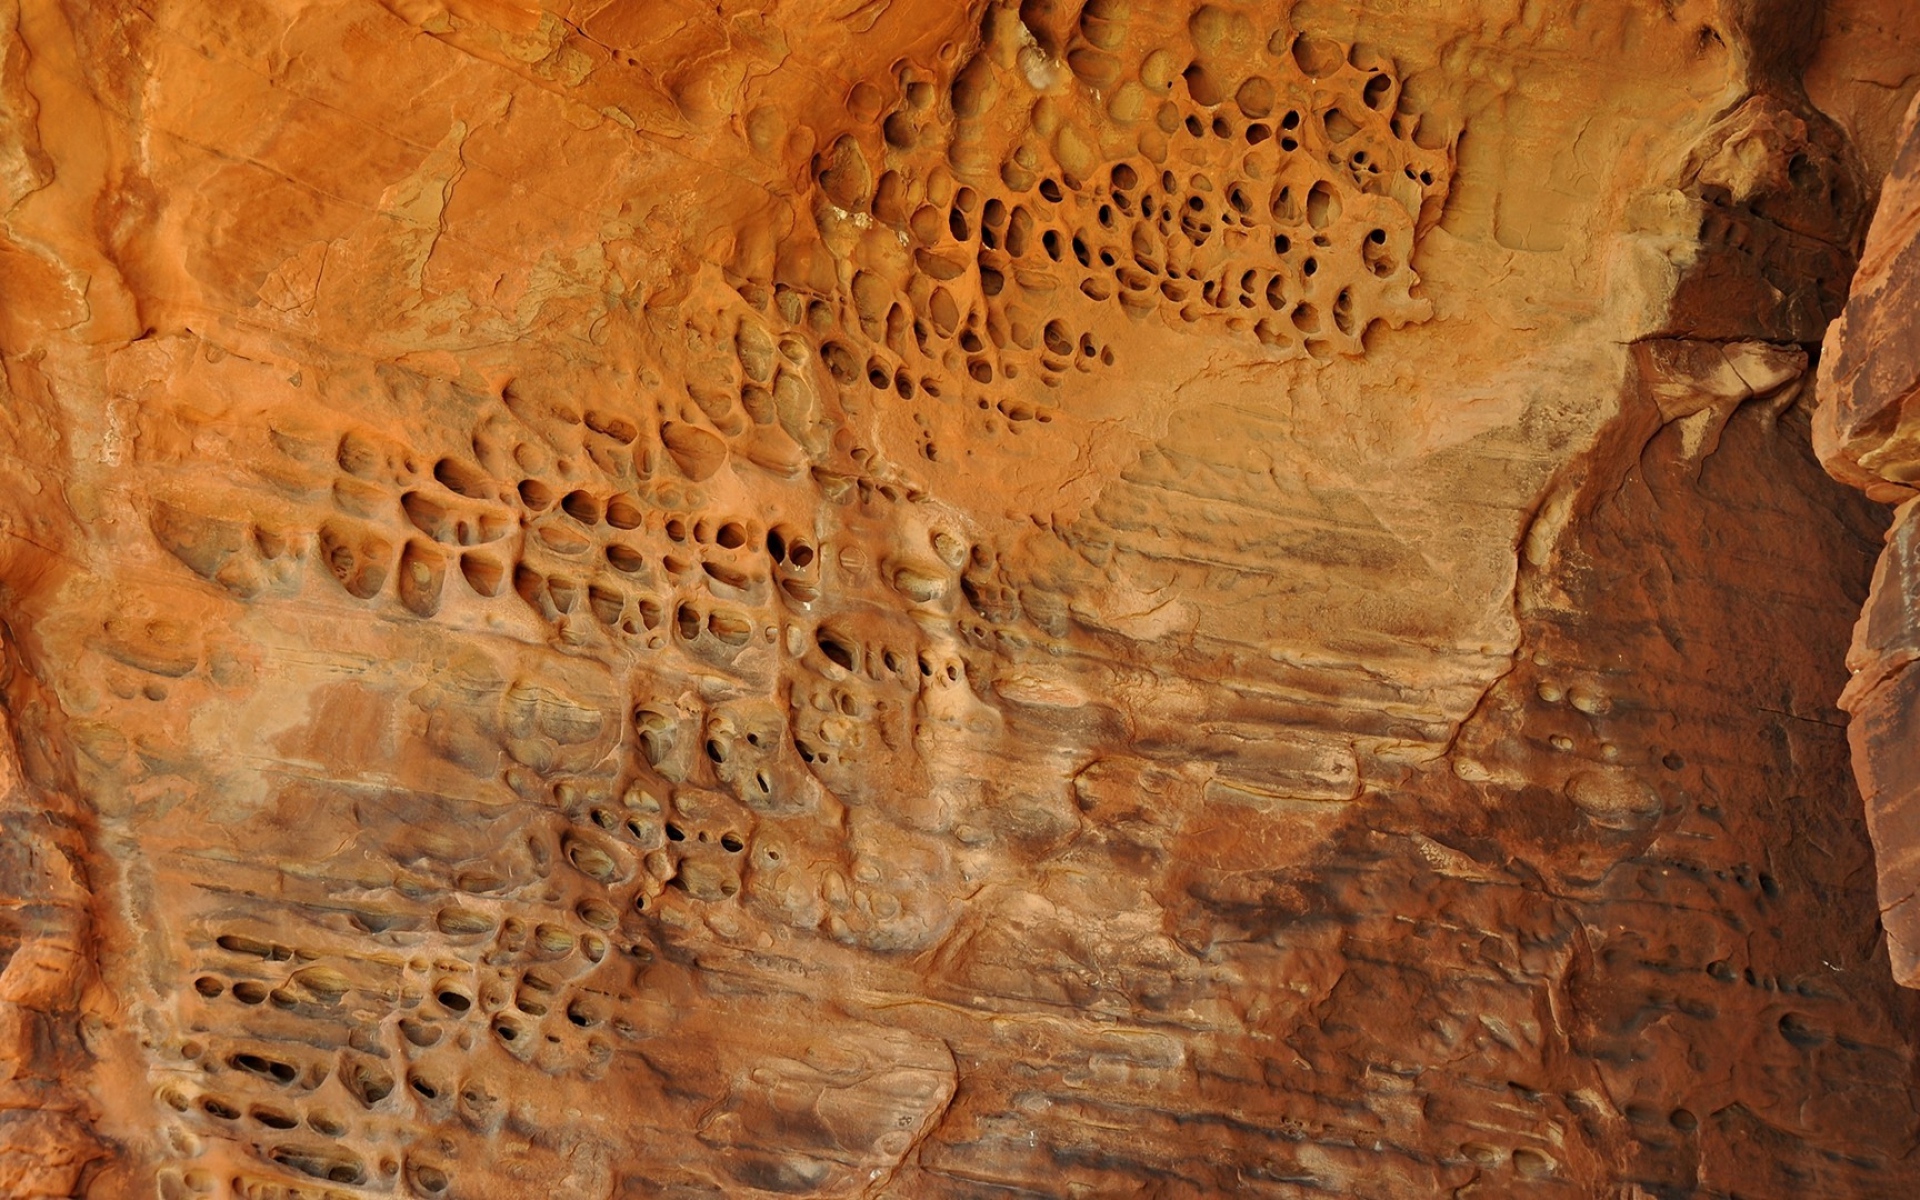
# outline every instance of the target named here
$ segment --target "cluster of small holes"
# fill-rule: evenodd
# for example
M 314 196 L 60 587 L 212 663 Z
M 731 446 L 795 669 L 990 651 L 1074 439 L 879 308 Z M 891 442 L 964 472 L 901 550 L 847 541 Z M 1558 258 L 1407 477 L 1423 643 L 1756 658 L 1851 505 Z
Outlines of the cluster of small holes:
M 571 792 L 532 749 L 507 774 L 555 820 L 541 871 L 578 889 L 567 910 L 480 892 L 436 906 L 413 930 L 369 928 L 393 950 L 412 931 L 433 946 L 385 991 L 400 1046 L 351 1045 L 324 1061 L 239 1040 L 202 1053 L 210 1086 L 188 1110 L 207 1122 L 254 1122 L 261 1159 L 314 1179 L 443 1193 L 453 1185 L 445 1164 L 311 1147 L 315 1114 L 466 1113 L 465 1050 L 483 1042 L 539 1070 L 592 1072 L 610 1056 L 630 996 L 605 983 L 613 964 L 641 957 L 662 911 L 731 912 L 762 871 L 794 869 L 788 839 L 833 807 L 809 795 L 868 800 L 886 757 L 912 755 L 919 693 L 968 685 L 959 653 L 934 649 L 901 608 L 954 618 L 961 636 L 986 645 L 987 625 L 1022 620 L 1020 594 L 966 547 L 863 560 L 817 515 L 822 499 L 858 518 L 924 498 L 845 417 L 863 406 L 930 414 L 952 403 L 969 419 L 1020 432 L 1060 419 L 1048 389 L 1123 361 L 1108 306 L 1174 323 L 1223 320 L 1282 350 L 1358 350 L 1367 321 L 1408 316 L 1409 258 L 1420 213 L 1443 189 L 1447 155 L 1408 138 L 1390 71 L 1344 54 L 1308 73 L 1289 42 L 1257 76 L 1221 80 L 1194 33 L 1191 65 L 1168 74 L 1113 30 L 1118 4 L 1057 52 L 1082 81 L 1078 111 L 1033 118 L 999 169 L 956 174 L 954 149 L 983 141 L 967 75 L 946 96 L 910 71 L 881 127 L 883 150 L 843 137 L 823 151 L 817 183 L 836 208 L 879 221 L 905 239 L 907 278 L 862 261 L 844 293 L 787 280 L 739 280 L 743 310 L 718 317 L 707 343 L 726 346 L 726 367 L 582 404 L 519 382 L 482 410 L 467 442 L 426 452 L 359 430 L 343 435 L 322 464 L 331 509 L 309 539 L 310 559 L 355 600 L 387 599 L 423 619 L 460 600 L 468 618 L 491 602 L 535 615 L 570 652 L 682 650 L 749 693 L 777 699 L 774 712 L 648 696 L 632 708 L 617 788 L 599 777 Z M 228 933 L 219 962 L 193 974 L 187 998 L 214 1028 L 259 1014 L 317 1015 L 347 995 L 290 948 Z M 831 936 L 878 945 L 906 907 L 903 895 L 831 862 L 816 870 Z M 254 532 L 241 548 L 208 554 L 187 522 L 173 530 L 175 555 L 226 587 L 272 586 L 303 536 Z M 781 481 L 798 500 L 764 509 L 713 503 L 707 484 L 731 469 Z M 1084 118 L 1105 86 L 1141 90 L 1155 102 L 1097 132 Z M 919 420 L 921 458 L 938 464 L 961 448 L 937 444 L 934 420 Z
M 1034 68 L 1015 43 L 995 54 L 993 39 L 1031 36 L 1015 23 L 988 18 L 988 47 L 954 80 L 948 126 L 932 119 L 927 91 L 908 70 L 877 138 L 852 130 L 816 158 L 816 181 L 830 221 L 854 214 L 892 226 L 913 252 L 906 274 L 863 263 L 844 302 L 850 313 L 832 354 L 861 367 L 834 374 L 910 400 L 935 385 L 978 395 L 975 405 L 1014 422 L 1052 419 L 1046 406 L 1002 398 L 998 385 L 1034 370 L 1046 385 L 1116 360 L 1112 346 L 1089 345 L 1094 316 L 1073 320 L 1081 302 L 1184 322 L 1223 320 L 1282 354 L 1358 354 L 1371 323 L 1404 324 L 1425 314 L 1409 264 L 1417 232 L 1436 217 L 1450 171 L 1450 152 L 1405 111 L 1393 65 L 1367 53 L 1277 30 L 1255 31 L 1248 17 L 1204 5 L 1176 36 L 1109 4 L 1056 50 L 1080 87 L 1035 99 L 1024 74 Z M 980 157 L 1011 137 L 1012 149 L 989 176 Z

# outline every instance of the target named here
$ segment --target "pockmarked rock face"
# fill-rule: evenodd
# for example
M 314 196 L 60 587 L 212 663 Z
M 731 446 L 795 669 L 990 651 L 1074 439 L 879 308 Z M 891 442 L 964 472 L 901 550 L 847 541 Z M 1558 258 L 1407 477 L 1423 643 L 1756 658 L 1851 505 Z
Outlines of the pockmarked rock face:
M 1839 310 L 1920 54 L 1898 3 L 1629 2 L 943 3 L 411 2 L 76 5 L 30 0 L 5 13 L 0 432 L 0 822 L 0 1193 L 31 1197 L 1356 1196 L 1870 1197 L 1914 1190 L 1916 1008 L 1876 939 L 1873 864 L 1833 700 L 1881 526 L 1873 504 L 1824 478 L 1810 448 L 1809 353 Z

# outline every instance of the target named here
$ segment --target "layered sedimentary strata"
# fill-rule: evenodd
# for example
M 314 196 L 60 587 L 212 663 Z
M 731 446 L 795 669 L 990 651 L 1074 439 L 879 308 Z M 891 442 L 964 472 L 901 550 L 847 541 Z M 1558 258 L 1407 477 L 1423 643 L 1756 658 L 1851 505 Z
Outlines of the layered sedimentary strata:
M 1830 473 L 1897 508 L 1847 660 L 1853 673 L 1842 702 L 1853 718 L 1850 728 L 1854 762 L 1876 848 L 1880 901 L 1895 978 L 1910 986 L 1920 986 L 1920 915 L 1914 907 L 1920 836 L 1914 825 L 1920 785 L 1913 760 L 1914 684 L 1905 671 L 1915 658 L 1917 623 L 1913 615 L 1914 563 L 1913 484 L 1920 476 L 1913 418 L 1906 414 L 1920 384 L 1920 171 L 1920 108 L 1909 113 L 1901 148 L 1883 192 L 1847 310 L 1829 331 L 1820 380 L 1821 401 L 1816 443 Z
M 1721 3 L 1215 4 L 241 4 L 9 9 L 1 538 L 7 846 L 0 1189 L 27 1196 L 467 1197 L 1337 1195 L 1895 1196 L 1916 1187 L 1915 1009 L 1876 938 L 1873 863 L 1833 699 L 1882 524 L 1875 505 L 1824 478 L 1809 448 L 1809 352 L 1839 310 L 1920 51 L 1897 6 Z

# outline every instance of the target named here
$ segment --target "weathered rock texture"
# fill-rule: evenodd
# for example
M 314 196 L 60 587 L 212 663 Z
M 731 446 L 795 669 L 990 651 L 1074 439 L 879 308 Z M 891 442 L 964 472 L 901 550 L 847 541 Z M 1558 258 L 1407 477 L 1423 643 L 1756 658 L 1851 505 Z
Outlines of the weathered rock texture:
M 30 1197 L 1332 1196 L 1893 1197 L 1920 1193 L 1916 999 L 1893 982 L 1876 930 L 1873 862 L 1834 700 L 1882 523 L 1874 504 L 1824 477 L 1809 448 L 1808 355 L 1837 311 L 1920 64 L 1920 35 L 1902 3 L 1734 0 L 1147 2 L 298 0 L 13 1 L 4 16 L 0 614 L 4 620 L 0 1193 Z
M 1920 620 L 1915 611 L 1919 571 L 1912 501 L 1920 473 L 1920 320 L 1920 107 L 1919 103 L 1907 118 L 1904 140 L 1883 192 L 1846 314 L 1829 331 L 1821 375 L 1816 444 L 1830 472 L 1879 499 L 1898 505 L 1848 659 L 1853 675 L 1841 703 L 1850 712 L 1853 759 L 1876 849 L 1882 914 L 1895 978 L 1920 988 L 1920 737 L 1920 693 L 1908 668 L 1920 657 Z

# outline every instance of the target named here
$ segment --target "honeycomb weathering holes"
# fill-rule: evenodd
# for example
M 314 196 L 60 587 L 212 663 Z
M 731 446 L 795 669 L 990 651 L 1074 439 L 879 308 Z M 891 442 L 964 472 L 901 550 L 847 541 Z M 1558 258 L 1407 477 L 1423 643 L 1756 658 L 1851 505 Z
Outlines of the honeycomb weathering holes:
M 851 243 L 852 292 L 837 304 L 860 315 L 823 354 L 864 360 L 874 380 L 896 373 L 985 386 L 1032 368 L 1048 384 L 1069 369 L 1043 315 L 1084 305 L 1116 306 L 1131 318 L 1223 323 L 1254 335 L 1272 354 L 1326 359 L 1362 353 L 1371 324 L 1403 325 L 1428 315 L 1408 260 L 1446 194 L 1451 158 L 1404 108 L 1391 65 L 1332 41 L 1254 27 L 1250 15 L 1202 5 L 1181 30 L 1122 6 L 1087 7 L 1062 48 L 1066 84 L 1037 83 L 1030 31 L 997 8 L 988 15 L 982 49 L 954 78 L 950 127 L 933 122 L 904 83 L 884 121 L 837 135 L 817 165 L 823 228 L 870 220 L 894 228 L 910 255 L 866 251 L 867 242 Z M 887 296 L 907 310 L 906 337 L 877 327 L 874 315 Z M 1281 318 L 1302 309 L 1346 314 L 1310 331 Z
M 191 1057 L 210 1066 L 180 1110 L 247 1133 L 267 1162 L 335 1184 L 402 1177 L 417 1195 L 455 1190 L 455 1168 L 346 1149 L 379 1121 L 455 1122 L 482 1132 L 503 1118 L 481 1048 L 522 1068 L 591 1079 L 634 1032 L 635 997 L 612 968 L 649 959 L 652 938 L 689 920 L 770 920 L 862 950 L 914 950 L 944 928 L 914 879 L 860 859 L 844 834 L 850 810 L 922 786 L 915 737 L 930 713 L 967 711 L 971 648 L 1027 615 L 989 553 L 935 522 L 914 475 L 888 462 L 852 416 L 862 405 L 941 406 L 1010 436 L 1055 421 L 1048 393 L 1125 355 L 1113 319 L 1223 330 L 1253 353 L 1279 358 L 1363 353 L 1367 327 L 1423 319 L 1408 259 L 1448 186 L 1449 153 L 1418 144 L 1389 67 L 1210 7 L 1166 29 L 1119 0 L 1094 0 L 1038 63 L 1001 12 L 941 103 L 927 76 L 859 86 L 853 107 L 871 118 L 826 139 L 812 166 L 837 280 L 746 272 L 696 354 L 633 378 L 576 390 L 527 375 L 493 397 L 458 396 L 467 428 L 346 429 L 311 463 L 290 437 L 276 443 L 284 472 L 314 471 L 303 515 L 225 510 L 189 498 L 155 507 L 152 532 L 188 570 L 240 597 L 299 594 L 311 581 L 390 617 L 471 631 L 523 619 L 556 653 L 614 665 L 635 690 L 625 706 L 573 700 L 560 688 L 503 680 L 488 714 L 458 716 L 474 689 L 458 682 L 423 700 L 423 734 L 446 767 L 518 796 L 532 813 L 515 882 L 495 867 L 453 866 L 423 915 L 400 901 L 360 904 L 344 920 L 372 957 L 300 949 L 223 928 L 177 1001 L 205 1028 L 249 1028 L 235 1012 L 298 1022 L 371 1004 L 395 1011 L 394 1036 L 318 1049 L 221 1035 Z M 921 422 L 920 458 L 943 462 L 931 422 Z M 696 701 L 668 684 L 695 675 L 706 681 Z M 731 488 L 741 476 L 756 480 L 755 505 Z M 880 242 L 840 236 L 846 228 L 885 231 Z

